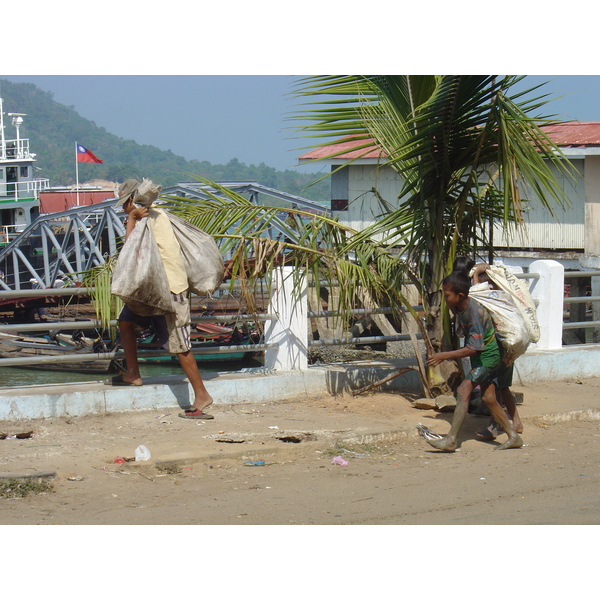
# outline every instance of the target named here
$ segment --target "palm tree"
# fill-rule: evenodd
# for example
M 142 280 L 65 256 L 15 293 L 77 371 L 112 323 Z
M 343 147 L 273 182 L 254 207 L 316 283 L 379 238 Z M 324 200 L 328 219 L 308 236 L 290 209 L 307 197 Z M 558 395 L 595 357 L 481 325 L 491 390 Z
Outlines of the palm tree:
M 397 170 L 404 182 L 397 195 L 403 200 L 397 209 L 382 202 L 382 213 L 373 225 L 358 232 L 325 215 L 315 215 L 296 209 L 287 209 L 288 218 L 281 218 L 281 207 L 256 206 L 240 195 L 209 180 L 195 177 L 205 185 L 206 198 L 200 201 L 183 198 L 168 198 L 173 211 L 216 238 L 223 252 L 232 256 L 227 268 L 232 279 L 241 283 L 249 302 L 270 269 L 283 263 L 295 266 L 294 274 L 309 273 L 317 287 L 322 280 L 327 287 L 339 285 L 339 317 L 345 321 L 363 291 L 377 304 L 394 308 L 397 318 L 410 312 L 421 326 L 421 322 L 401 291 L 407 279 L 419 286 L 426 310 L 427 327 L 422 330 L 430 350 L 438 350 L 449 338 L 443 335 L 441 280 L 450 269 L 456 252 L 472 253 L 491 248 L 487 226 L 493 221 L 517 225 L 522 221 L 520 188 L 526 183 L 547 207 L 564 200 L 548 165 L 552 163 L 564 172 L 566 161 L 540 128 L 539 123 L 550 119 L 530 116 L 545 103 L 545 99 L 512 91 L 520 78 L 484 76 L 326 76 L 301 79 L 294 93 L 299 98 L 310 98 L 309 109 L 299 109 L 292 118 L 306 123 L 295 128 L 300 137 L 338 138 L 342 135 L 356 143 L 356 149 L 368 152 L 375 144 L 385 152 L 385 164 Z M 417 351 L 422 380 L 427 394 L 432 395 L 425 371 Z M 281 233 L 278 239 L 266 234 L 274 225 Z M 446 372 L 435 385 L 442 391 L 447 390 L 440 384 L 450 376 Z M 88 284 L 92 286 L 100 273 L 94 273 Z M 104 295 L 106 306 L 111 297 Z
M 327 138 L 331 148 L 330 159 L 341 153 L 335 146 L 342 136 L 364 154 L 378 146 L 385 156 L 384 164 L 397 172 L 404 183 L 397 193 L 401 201 L 397 209 L 384 206 L 376 222 L 348 240 L 347 250 L 378 237 L 383 246 L 400 248 L 404 257 L 402 268 L 405 275 L 419 281 L 426 311 L 427 331 L 433 348 L 437 350 L 448 344 L 448 329 L 444 326 L 441 281 L 450 271 L 457 252 L 474 256 L 482 251 L 493 252 L 490 236 L 491 224 L 498 221 L 508 228 L 523 224 L 522 205 L 531 198 L 524 198 L 523 189 L 533 194 L 548 208 L 565 202 L 561 188 L 552 172 L 551 164 L 561 173 L 571 174 L 570 165 L 560 150 L 544 133 L 542 125 L 552 122 L 550 116 L 533 115 L 549 101 L 546 95 L 532 95 L 539 87 L 517 92 L 517 84 L 523 77 L 469 76 L 450 75 L 438 76 L 318 76 L 300 79 L 294 94 L 307 102 L 290 119 L 303 123 L 295 127 L 298 138 Z M 324 146 L 318 143 L 308 147 Z

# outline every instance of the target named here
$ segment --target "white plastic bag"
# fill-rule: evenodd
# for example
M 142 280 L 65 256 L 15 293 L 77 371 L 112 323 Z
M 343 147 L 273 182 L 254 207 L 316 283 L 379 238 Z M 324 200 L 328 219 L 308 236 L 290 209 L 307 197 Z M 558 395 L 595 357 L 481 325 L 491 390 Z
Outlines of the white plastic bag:
M 145 461 L 150 460 L 151 456 L 150 452 L 146 446 L 145 445 L 141 445 L 136 448 L 135 453 L 135 461 Z
M 151 228 L 147 219 L 141 219 L 130 233 L 120 253 L 112 275 L 111 293 L 121 298 L 127 306 L 137 314 L 144 316 L 162 315 L 174 312 L 168 281 L 158 247 Z
M 487 309 L 491 316 L 496 332 L 496 336 L 503 349 L 502 358 L 506 365 L 512 364 L 517 357 L 525 353 L 531 341 L 531 337 L 522 315 L 512 298 L 509 294 L 501 290 L 491 290 L 486 282 L 470 287 L 469 296 Z

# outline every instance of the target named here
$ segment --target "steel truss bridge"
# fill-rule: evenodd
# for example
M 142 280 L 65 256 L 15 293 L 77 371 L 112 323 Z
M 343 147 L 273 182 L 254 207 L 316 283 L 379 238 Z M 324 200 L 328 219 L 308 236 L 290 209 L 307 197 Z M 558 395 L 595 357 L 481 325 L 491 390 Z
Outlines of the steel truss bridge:
M 0 269 L 4 274 L 4 278 L 0 278 L 0 291 L 32 290 L 31 279 L 36 279 L 42 288 L 51 288 L 57 279 L 66 276 L 75 281 L 80 279 L 79 274 L 103 263 L 110 256 L 116 253 L 125 236 L 124 214 L 121 209 L 115 209 L 116 198 L 93 205 L 75 207 L 63 212 L 42 215 L 16 237 L 0 248 Z M 266 187 L 252 181 L 244 182 L 220 182 L 220 185 L 241 194 L 246 194 L 251 202 L 258 204 L 260 194 L 283 200 L 290 204 L 322 214 L 328 211 L 322 204 Z M 162 191 L 161 198 L 168 203 L 168 197 L 179 197 L 203 199 L 208 197 L 207 190 L 216 195 L 221 195 L 208 186 L 198 183 L 180 183 Z M 276 219 L 271 222 L 271 235 L 283 234 Z

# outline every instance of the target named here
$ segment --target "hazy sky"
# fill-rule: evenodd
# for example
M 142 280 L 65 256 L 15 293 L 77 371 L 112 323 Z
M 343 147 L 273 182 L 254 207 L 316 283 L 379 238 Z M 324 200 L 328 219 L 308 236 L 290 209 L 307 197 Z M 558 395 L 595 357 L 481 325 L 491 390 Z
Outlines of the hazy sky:
M 284 119 L 296 103 L 289 96 L 296 77 L 285 76 L 85 76 L 0 76 L 11 81 L 32 82 L 43 90 L 53 92 L 56 101 L 69 106 L 73 105 L 79 114 L 117 136 L 171 151 L 188 159 L 206 160 L 214 164 L 226 163 L 234 157 L 249 165 L 263 163 L 281 170 L 294 167 L 301 152 L 292 150 L 307 143 L 289 139 L 291 132 L 284 130 L 292 125 Z M 11 111 L 17 112 L 19 107 L 10 107 Z M 77 140 L 84 145 L 86 140 Z
M 52 92 L 56 101 L 69 106 L 73 105 L 78 113 L 117 136 L 171 151 L 188 159 L 206 160 L 214 164 L 226 163 L 234 157 L 249 165 L 263 162 L 278 169 L 295 168 L 305 140 L 290 139 L 293 134 L 288 128 L 293 125 L 285 117 L 299 105 L 290 95 L 299 77 L 282 75 L 61 75 L 0 75 L 8 80 L 18 82 L 32 82 L 43 90 Z M 532 85 L 545 81 L 550 82 L 543 87 L 552 97 L 563 96 L 551 102 L 550 109 L 565 119 L 586 120 L 600 120 L 600 76 L 587 75 L 583 76 L 528 76 L 524 83 Z M 18 111 L 20 107 L 5 107 L 6 111 Z M 86 140 L 77 140 L 85 146 Z M 319 170 L 313 164 L 311 171 Z

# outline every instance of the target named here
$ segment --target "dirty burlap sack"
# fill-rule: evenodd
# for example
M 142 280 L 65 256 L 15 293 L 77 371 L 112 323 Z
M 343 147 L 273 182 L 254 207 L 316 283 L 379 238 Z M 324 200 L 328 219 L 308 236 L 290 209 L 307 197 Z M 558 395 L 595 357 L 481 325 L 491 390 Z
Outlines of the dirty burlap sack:
M 529 333 L 531 343 L 538 342 L 540 337 L 540 329 L 537 317 L 535 304 L 529 291 L 529 285 L 526 280 L 517 279 L 504 265 L 495 265 L 490 267 L 486 271 L 492 281 L 502 290 L 510 295 L 515 305 L 522 315 L 525 326 Z
M 126 305 L 137 314 L 143 316 L 149 316 L 162 315 L 174 312 L 168 280 L 154 235 L 147 219 L 142 219 L 136 225 L 127 239 L 119 255 L 112 275 L 111 293 L 121 298 Z
M 164 211 L 170 221 L 176 239 L 180 247 L 188 279 L 189 290 L 198 295 L 203 296 L 211 293 L 222 283 L 224 275 L 224 260 L 213 238 L 208 234 L 186 221 L 172 214 L 168 211 Z
M 521 312 L 513 300 L 513 296 L 502 290 L 496 290 L 490 289 L 487 283 L 481 283 L 470 287 L 469 296 L 486 308 L 490 314 L 496 331 L 496 336 L 503 349 L 503 360 L 507 365 L 511 365 L 515 359 L 525 353 L 531 341 L 531 337 Z

